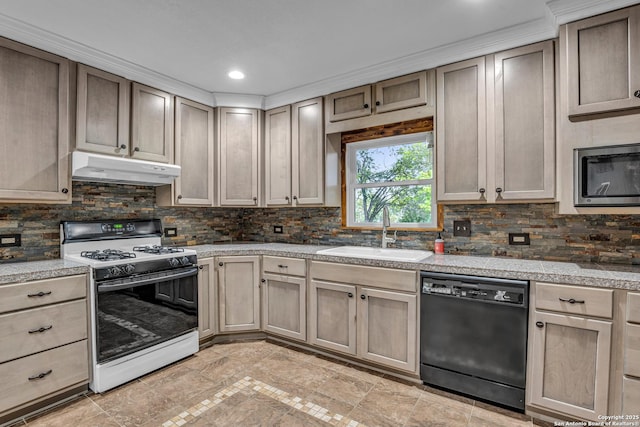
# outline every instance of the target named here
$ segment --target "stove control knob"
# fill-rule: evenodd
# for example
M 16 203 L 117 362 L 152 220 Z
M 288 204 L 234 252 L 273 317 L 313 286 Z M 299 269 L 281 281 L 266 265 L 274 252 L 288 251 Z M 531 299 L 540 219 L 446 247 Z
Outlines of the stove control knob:
M 123 274 L 121 267 L 117 266 L 112 266 L 114 267 L 110 267 L 108 271 L 109 271 L 109 275 L 113 277 L 116 276 Z
M 180 263 L 183 265 L 189 265 L 190 263 L 190 261 L 188 257 L 185 256 L 180 259 Z
M 135 266 L 132 264 L 128 264 L 123 267 L 124 271 L 128 274 L 132 274 L 135 270 Z
M 169 259 L 169 264 L 173 267 L 179 266 L 180 265 L 180 261 L 176 258 L 173 258 Z

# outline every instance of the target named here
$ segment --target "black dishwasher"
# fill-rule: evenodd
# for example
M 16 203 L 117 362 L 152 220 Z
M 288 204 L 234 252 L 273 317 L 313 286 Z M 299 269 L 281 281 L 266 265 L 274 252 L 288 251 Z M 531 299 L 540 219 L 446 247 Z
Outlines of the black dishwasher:
M 529 283 L 527 281 L 423 272 L 421 278 L 420 374 L 423 382 L 524 411 L 526 363 Z

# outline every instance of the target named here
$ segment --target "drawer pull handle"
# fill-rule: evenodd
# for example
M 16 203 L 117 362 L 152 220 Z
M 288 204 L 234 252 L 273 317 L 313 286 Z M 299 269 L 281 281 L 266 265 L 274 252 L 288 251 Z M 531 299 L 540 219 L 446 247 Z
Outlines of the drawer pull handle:
M 33 294 L 29 294 L 26 296 L 31 297 L 41 297 L 49 295 L 53 292 L 52 291 L 48 291 L 46 292 L 40 291 L 40 292 Z
M 48 325 L 50 326 L 44 326 L 37 329 L 32 329 L 27 332 L 30 334 L 37 333 L 41 333 L 46 331 L 52 329 L 53 325 Z
M 586 302 L 583 300 L 576 300 L 572 298 L 570 299 L 559 298 L 560 301 L 563 302 L 568 302 L 571 304 L 583 304 Z
M 286 265 L 278 264 L 278 267 L 281 268 L 288 268 L 288 266 Z
M 52 373 L 52 371 L 51 369 L 47 371 L 34 376 L 28 377 L 28 380 L 31 381 L 42 379 Z

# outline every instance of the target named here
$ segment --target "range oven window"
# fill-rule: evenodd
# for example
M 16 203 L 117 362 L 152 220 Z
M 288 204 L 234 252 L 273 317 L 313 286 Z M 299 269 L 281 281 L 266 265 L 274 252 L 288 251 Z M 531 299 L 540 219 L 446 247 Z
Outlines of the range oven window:
M 577 149 L 575 153 L 576 181 L 576 189 L 575 202 L 576 206 L 601 206 L 605 205 L 618 206 L 631 206 L 640 205 L 640 144 L 633 145 Z
M 164 279 L 161 273 L 152 273 L 152 277 L 138 276 L 134 282 L 130 279 L 107 280 L 97 283 L 96 319 L 97 323 L 97 362 L 103 363 L 171 339 L 197 329 L 197 267 L 191 267 L 178 272 L 171 270 Z

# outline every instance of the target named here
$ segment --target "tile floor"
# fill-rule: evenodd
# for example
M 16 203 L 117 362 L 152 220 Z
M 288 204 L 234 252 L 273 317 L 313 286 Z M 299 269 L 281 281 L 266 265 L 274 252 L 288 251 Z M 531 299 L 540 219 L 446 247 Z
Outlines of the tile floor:
M 270 342 L 253 341 L 218 345 L 202 350 L 196 355 L 103 394 L 90 394 L 40 416 L 22 421 L 14 425 L 57 427 L 180 426 L 354 426 L 407 426 L 473 426 L 512 427 L 533 425 L 529 417 L 456 396 L 452 398 L 446 393 L 417 385 L 404 384 L 386 376 Z

